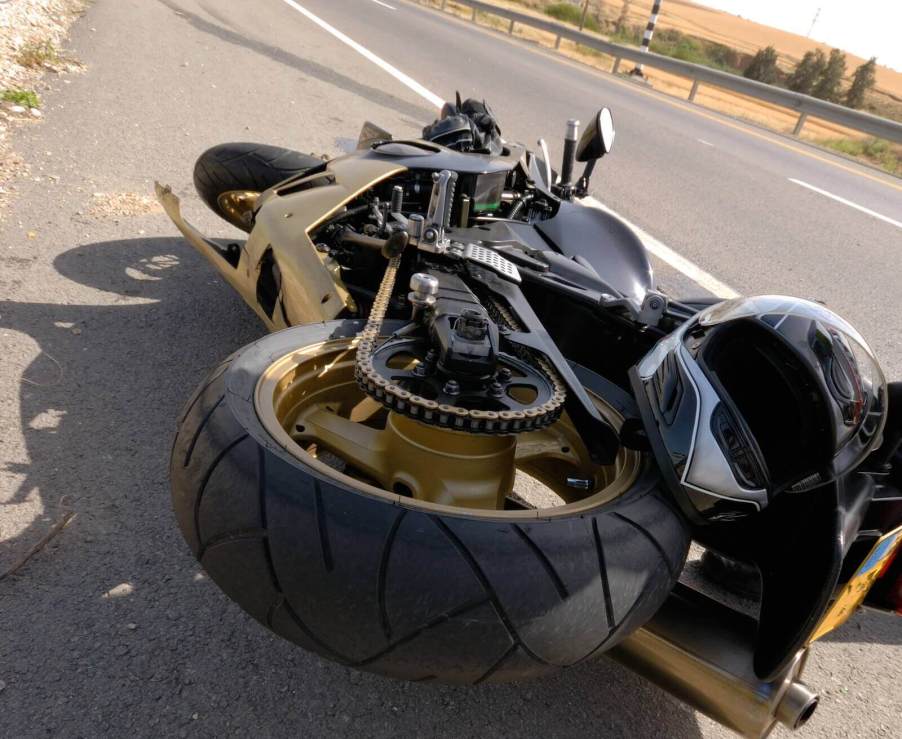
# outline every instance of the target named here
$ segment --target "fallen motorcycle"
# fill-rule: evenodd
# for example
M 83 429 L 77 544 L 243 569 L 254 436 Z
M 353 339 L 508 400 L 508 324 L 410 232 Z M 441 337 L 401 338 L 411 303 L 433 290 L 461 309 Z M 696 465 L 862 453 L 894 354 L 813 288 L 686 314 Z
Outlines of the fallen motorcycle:
M 779 722 L 795 729 L 811 716 L 819 698 L 799 680 L 812 642 L 842 624 L 861 604 L 902 613 L 902 460 L 902 386 L 887 382 L 862 336 L 819 303 L 774 296 L 729 300 L 677 300 L 657 290 L 648 254 L 633 230 L 603 208 L 583 204 L 596 163 L 611 150 L 615 131 L 610 111 L 602 108 L 582 134 L 569 122 L 560 173 L 553 171 L 544 141 L 536 153 L 504 140 L 486 104 L 457 98 L 417 140 L 398 140 L 371 123 L 364 126 L 356 152 L 327 161 L 270 145 L 224 144 L 202 154 L 193 173 L 199 195 L 216 213 L 249 235 L 242 241 L 208 239 L 186 221 L 172 189 L 157 184 L 157 196 L 178 229 L 274 332 L 228 357 L 195 391 L 179 421 L 170 467 L 174 510 L 185 539 L 210 576 L 232 599 L 272 631 L 332 661 L 402 679 L 476 683 L 542 676 L 606 652 L 691 705 L 745 736 L 762 736 Z M 752 580 L 754 614 L 679 580 L 692 540 L 705 548 L 727 578 Z

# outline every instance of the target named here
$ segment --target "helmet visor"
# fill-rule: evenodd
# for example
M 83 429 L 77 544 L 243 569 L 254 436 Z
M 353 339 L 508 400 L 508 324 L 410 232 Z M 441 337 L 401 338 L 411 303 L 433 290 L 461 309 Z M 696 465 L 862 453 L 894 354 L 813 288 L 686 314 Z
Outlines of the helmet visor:
M 753 319 L 769 326 L 814 372 L 819 385 L 826 390 L 827 406 L 831 415 L 834 456 L 831 467 L 818 481 L 825 482 L 846 473 L 859 464 L 879 442 L 885 416 L 886 396 L 885 380 L 876 357 L 860 333 L 845 320 L 824 306 L 810 301 L 782 296 L 759 296 L 729 300 L 706 309 L 698 315 L 698 323 L 706 328 L 737 319 Z

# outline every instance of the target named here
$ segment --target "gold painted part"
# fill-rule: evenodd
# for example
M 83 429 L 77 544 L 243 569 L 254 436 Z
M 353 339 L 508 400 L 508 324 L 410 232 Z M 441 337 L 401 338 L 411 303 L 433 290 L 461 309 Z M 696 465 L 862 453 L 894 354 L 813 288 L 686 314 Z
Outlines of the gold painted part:
M 496 510 L 504 507 L 504 499 L 513 487 L 515 444 L 514 437 L 481 437 L 429 427 L 394 413 L 389 413 L 382 428 L 375 428 L 342 418 L 330 410 L 327 405 L 312 405 L 296 417 L 296 429 L 292 436 L 301 447 L 316 446 L 315 453 L 327 450 L 352 467 L 355 475 L 371 479 L 384 489 L 419 500 L 439 504 Z
M 327 173 L 334 176 L 334 183 L 282 195 L 277 194 L 279 187 L 266 192 L 261 198 L 255 220 L 255 225 L 245 245 L 252 263 L 257 265 L 270 247 L 281 272 L 282 286 L 281 301 L 288 319 L 287 324 L 292 325 L 335 319 L 351 303 L 349 294 L 330 268 L 328 255 L 317 251 L 309 235 L 320 225 L 342 209 L 346 204 L 382 180 L 403 171 L 403 167 L 374 159 L 349 158 L 333 160 L 328 164 Z M 308 180 L 322 181 L 324 172 L 291 182 L 294 187 Z
M 882 536 L 874 545 L 868 555 L 855 573 L 844 586 L 809 639 L 809 643 L 816 641 L 845 623 L 855 612 L 864 600 L 868 592 L 882 573 L 886 565 L 892 558 L 898 547 L 902 545 L 902 525 Z
M 389 413 L 386 425 L 387 452 L 383 458 L 391 478 L 392 488 L 398 493 L 406 487 L 414 498 L 434 503 L 472 508 L 503 509 L 506 498 L 514 486 L 516 438 L 503 436 L 482 438 L 473 435 L 430 427 L 401 415 Z M 398 467 L 397 460 L 403 460 L 403 467 Z
M 310 235 L 316 228 L 355 198 L 381 181 L 405 170 L 396 164 L 376 159 L 347 158 L 330 161 L 326 172 L 334 177 L 335 182 L 281 195 L 277 186 L 261 194 L 244 191 L 233 191 L 223 194 L 227 206 L 244 215 L 256 208 L 253 228 L 241 250 L 237 267 L 224 260 L 218 245 L 204 236 L 181 215 L 179 199 L 168 186 L 156 185 L 157 197 L 166 212 L 192 246 L 202 253 L 261 319 L 271 332 L 293 325 L 334 319 L 353 302 L 328 256 L 317 251 Z M 271 252 L 281 275 L 281 288 L 272 315 L 267 315 L 257 302 L 257 285 L 267 251 Z M 291 181 L 292 188 L 309 180 L 323 180 L 324 172 Z
M 222 192 L 217 199 L 219 206 L 228 216 L 229 221 L 240 228 L 245 228 L 250 226 L 253 213 L 261 192 L 241 190 Z
M 256 280 L 247 279 L 248 266 L 248 256 L 245 248 L 241 250 L 237 267 L 233 266 L 223 258 L 220 245 L 207 238 L 182 216 L 180 208 L 180 199 L 172 192 L 171 187 L 162 185 L 158 181 L 155 185 L 157 198 L 167 214 L 189 243 L 211 263 L 217 271 L 226 281 L 258 315 L 265 324 L 271 328 L 273 323 L 256 302 Z
M 641 455 L 623 448 L 613 466 L 595 465 L 567 416 L 544 430 L 512 436 L 493 436 L 469 434 L 440 429 L 390 412 L 360 391 L 354 378 L 357 339 L 338 339 L 299 349 L 273 363 L 258 383 L 255 401 L 258 415 L 267 431 L 291 454 L 362 491 L 411 505 L 444 510 L 466 508 L 469 513 L 508 517 L 529 517 L 568 514 L 612 500 L 631 486 L 641 466 Z M 518 471 L 531 475 L 547 487 L 556 503 L 532 510 L 503 510 Z M 622 419 L 599 398 L 594 398 L 600 411 L 618 427 Z M 566 481 L 573 477 L 588 481 L 587 489 L 571 488 Z

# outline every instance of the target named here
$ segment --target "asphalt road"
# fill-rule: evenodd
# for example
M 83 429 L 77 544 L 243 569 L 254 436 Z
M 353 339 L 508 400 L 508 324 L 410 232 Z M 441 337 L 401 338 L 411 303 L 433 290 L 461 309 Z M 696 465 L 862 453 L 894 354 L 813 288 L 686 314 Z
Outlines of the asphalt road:
M 898 374 L 902 369 L 902 347 L 897 339 L 898 321 L 887 321 L 886 305 L 874 300 L 874 295 L 893 296 L 902 284 L 898 271 L 886 266 L 899 263 L 902 229 L 793 183 L 789 178 L 800 180 L 902 223 L 902 182 L 855 163 L 642 88 L 535 50 L 522 42 L 510 43 L 503 34 L 478 32 L 470 24 L 407 2 L 391 3 L 395 12 L 370 0 L 308 0 L 302 5 L 442 97 L 451 98 L 455 91 L 487 99 L 502 119 L 504 135 L 533 144 L 542 135 L 557 153 L 567 118 L 587 120 L 601 104 L 611 107 L 618 130 L 614 153 L 602 162 L 594 179 L 594 195 L 612 208 L 741 293 L 785 293 L 823 300 L 863 329 L 884 363 Z M 398 83 L 368 62 L 367 80 Z M 677 291 L 682 288 L 664 274 L 664 285 Z M 298 32 L 286 25 L 285 36 L 297 42 Z
M 31 167 L 0 228 L 0 571 L 17 558 L 67 509 L 78 513 L 71 525 L 16 576 L 0 582 L 0 736 L 450 735 L 723 737 L 729 734 L 611 662 L 586 663 L 545 682 L 472 688 L 404 684 L 346 670 L 277 641 L 240 612 L 206 579 L 180 539 L 169 509 L 166 465 L 177 411 L 207 370 L 262 331 L 255 318 L 189 249 L 161 213 L 98 206 L 113 196 L 150 193 L 155 177 L 174 185 L 192 221 L 214 235 L 229 233 L 198 201 L 190 184 L 193 161 L 206 146 L 228 140 L 257 140 L 334 154 L 354 139 L 364 118 L 412 136 L 436 112 L 424 99 L 279 0 L 98 0 L 73 30 L 72 49 L 88 67 L 83 75 L 53 81 L 44 122 L 20 132 L 15 146 Z M 598 168 L 596 196 L 705 270 L 742 292 L 786 292 L 823 299 L 850 318 L 871 339 L 891 377 L 902 371 L 898 310 L 900 228 L 789 182 L 795 178 L 902 221 L 899 182 L 837 158 L 672 101 L 399 0 L 388 0 L 394 11 L 369 0 L 302 0 L 302 5 L 440 95 L 479 94 L 494 104 L 509 138 L 555 140 L 568 116 L 587 118 L 600 103 L 612 106 L 619 131 L 615 152 Z M 865 613 L 815 648 L 807 678 L 823 695 L 822 708 L 800 736 L 894 736 L 902 703 L 902 623 Z M 701 291 L 684 274 L 657 262 L 662 285 L 680 296 Z

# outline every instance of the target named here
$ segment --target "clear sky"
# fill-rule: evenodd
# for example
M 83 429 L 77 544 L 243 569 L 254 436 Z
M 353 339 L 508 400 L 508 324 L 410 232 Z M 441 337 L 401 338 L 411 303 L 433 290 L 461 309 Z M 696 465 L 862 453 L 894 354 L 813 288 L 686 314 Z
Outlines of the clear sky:
M 816 40 L 836 46 L 865 58 L 876 56 L 880 64 L 902 71 L 902 0 L 694 0 L 697 4 L 709 6 L 765 24 L 805 36 L 807 35 L 816 11 L 822 9 L 810 37 Z

